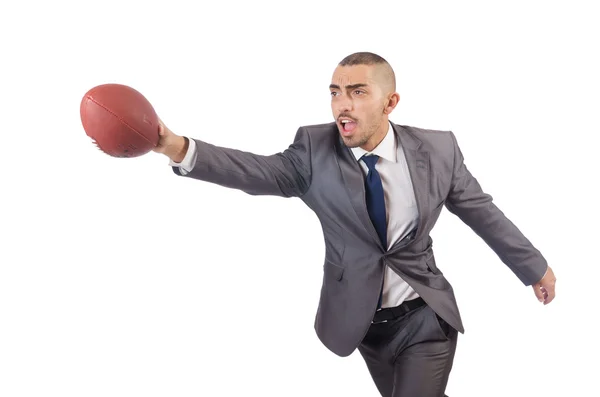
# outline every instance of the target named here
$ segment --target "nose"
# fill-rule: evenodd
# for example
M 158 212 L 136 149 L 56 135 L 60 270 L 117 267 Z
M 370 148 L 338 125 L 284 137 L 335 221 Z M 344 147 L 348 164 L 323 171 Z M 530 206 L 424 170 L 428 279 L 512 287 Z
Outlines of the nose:
M 352 103 L 351 99 L 347 96 L 345 95 L 341 95 L 338 99 L 337 103 L 338 107 L 338 113 L 352 112 Z

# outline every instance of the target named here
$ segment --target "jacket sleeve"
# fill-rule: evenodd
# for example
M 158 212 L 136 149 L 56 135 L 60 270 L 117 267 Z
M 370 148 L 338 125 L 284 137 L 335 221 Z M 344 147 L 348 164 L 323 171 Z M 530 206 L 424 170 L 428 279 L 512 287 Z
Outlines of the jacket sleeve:
M 178 175 L 213 183 L 221 186 L 243 191 L 251 195 L 269 195 L 285 197 L 300 197 L 308 190 L 312 179 L 310 138 L 308 133 L 302 126 L 297 132 L 293 143 L 284 151 L 271 155 L 259 155 L 248 152 L 217 146 L 195 139 L 195 157 L 193 161 L 193 168 L 187 172 L 183 172 L 177 167 L 173 167 L 173 171 Z
M 464 158 L 453 133 L 451 132 L 454 154 L 453 172 L 450 190 L 446 202 L 446 208 L 460 219 L 467 225 L 485 242 L 525 285 L 531 285 L 537 283 L 544 275 L 548 266 L 547 262 L 542 255 L 523 234 L 503 213 L 493 202 L 493 198 L 488 194 L 484 192 L 476 179 L 469 171 L 464 163 Z

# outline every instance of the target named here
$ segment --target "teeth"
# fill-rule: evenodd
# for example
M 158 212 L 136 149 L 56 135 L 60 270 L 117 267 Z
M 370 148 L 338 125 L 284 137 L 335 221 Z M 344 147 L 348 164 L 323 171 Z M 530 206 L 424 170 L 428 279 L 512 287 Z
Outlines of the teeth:
M 352 121 L 348 120 L 342 120 L 341 122 L 344 124 Z

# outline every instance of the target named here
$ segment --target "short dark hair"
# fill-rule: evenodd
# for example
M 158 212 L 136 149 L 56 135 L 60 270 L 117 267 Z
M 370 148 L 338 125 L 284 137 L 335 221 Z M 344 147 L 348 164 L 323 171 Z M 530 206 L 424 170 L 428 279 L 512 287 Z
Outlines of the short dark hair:
M 346 56 L 339 64 L 339 66 L 372 65 L 381 65 L 384 86 L 392 92 L 396 90 L 396 80 L 394 71 L 390 64 L 382 57 L 376 54 L 369 52 L 359 52 Z
M 358 52 L 347 56 L 338 64 L 341 66 L 367 65 L 382 64 L 388 64 L 388 62 L 382 57 L 374 53 L 368 52 Z

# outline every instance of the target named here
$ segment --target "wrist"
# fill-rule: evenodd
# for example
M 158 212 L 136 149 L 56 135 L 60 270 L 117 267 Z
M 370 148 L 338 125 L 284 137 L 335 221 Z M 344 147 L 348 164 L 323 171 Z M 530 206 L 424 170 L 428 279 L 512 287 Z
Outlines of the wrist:
M 189 142 L 188 137 L 178 136 L 175 141 L 173 145 L 171 145 L 167 154 L 172 161 L 176 163 L 181 163 L 185 157 L 186 154 L 189 147 Z

